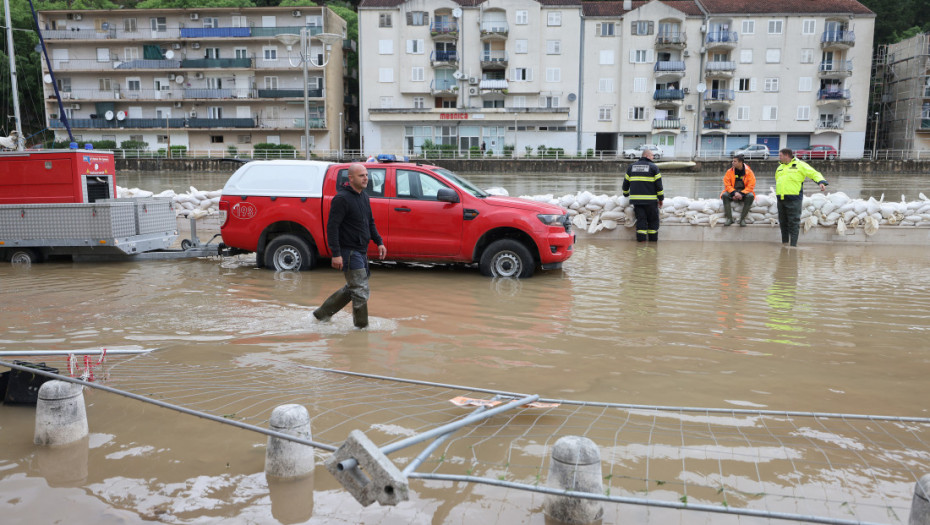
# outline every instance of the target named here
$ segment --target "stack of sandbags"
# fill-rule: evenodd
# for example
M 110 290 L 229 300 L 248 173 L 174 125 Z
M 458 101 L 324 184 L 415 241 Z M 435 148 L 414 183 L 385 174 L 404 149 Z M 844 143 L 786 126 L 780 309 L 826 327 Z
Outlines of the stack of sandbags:
M 209 191 L 200 191 L 191 185 L 189 193 L 178 194 L 172 190 L 166 190 L 158 194 L 136 188 L 128 189 L 117 187 L 118 198 L 141 198 L 145 197 L 166 198 L 171 198 L 177 216 L 198 219 L 208 215 L 216 215 L 218 211 L 218 205 L 222 192 L 221 190 Z

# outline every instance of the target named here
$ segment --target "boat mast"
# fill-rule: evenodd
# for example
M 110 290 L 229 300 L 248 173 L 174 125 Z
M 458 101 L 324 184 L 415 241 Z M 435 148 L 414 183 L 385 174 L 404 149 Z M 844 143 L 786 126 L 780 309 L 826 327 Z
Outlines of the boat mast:
M 11 17 L 9 0 L 3 0 L 5 15 L 8 49 L 8 55 L 10 63 L 11 82 L 15 122 L 15 126 L 18 136 L 16 143 L 16 150 L 21 151 L 24 149 L 23 143 L 24 139 L 22 129 L 19 102 L 17 80 Z

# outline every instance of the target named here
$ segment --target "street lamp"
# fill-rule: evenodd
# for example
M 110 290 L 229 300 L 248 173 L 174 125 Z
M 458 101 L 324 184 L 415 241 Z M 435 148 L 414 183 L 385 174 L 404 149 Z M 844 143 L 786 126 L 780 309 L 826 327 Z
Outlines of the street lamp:
M 344 136 L 343 131 L 343 114 L 341 111 L 339 114 L 339 147 L 338 158 L 341 160 L 343 156 L 343 140 Z
M 317 68 L 324 68 L 329 61 L 332 45 L 342 41 L 342 36 L 330 33 L 321 33 L 314 36 L 323 43 L 324 49 L 322 63 L 318 64 L 310 59 L 308 27 L 301 27 L 299 36 L 289 33 L 278 34 L 275 38 L 287 47 L 288 52 L 292 50 L 292 46 L 299 40 L 301 44 L 300 51 L 300 62 L 303 67 L 303 90 L 304 112 L 304 134 L 305 158 L 310 159 L 309 122 L 309 103 L 308 84 L 309 80 L 308 63 Z M 291 62 L 292 67 L 298 65 Z
M 876 160 L 877 150 L 877 138 L 879 122 L 879 113 L 875 111 L 874 115 L 873 126 L 874 127 L 873 132 L 873 136 L 872 161 Z

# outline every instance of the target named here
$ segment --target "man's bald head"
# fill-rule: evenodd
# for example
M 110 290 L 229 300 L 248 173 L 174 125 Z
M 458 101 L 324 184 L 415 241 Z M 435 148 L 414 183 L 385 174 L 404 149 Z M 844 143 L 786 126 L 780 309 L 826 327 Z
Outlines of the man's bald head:
M 652 160 L 654 157 L 653 151 L 651 149 L 647 149 L 643 151 L 642 156 L 643 157 Z
M 349 166 L 348 174 L 349 183 L 356 192 L 360 193 L 368 186 L 368 170 L 362 163 L 354 163 Z

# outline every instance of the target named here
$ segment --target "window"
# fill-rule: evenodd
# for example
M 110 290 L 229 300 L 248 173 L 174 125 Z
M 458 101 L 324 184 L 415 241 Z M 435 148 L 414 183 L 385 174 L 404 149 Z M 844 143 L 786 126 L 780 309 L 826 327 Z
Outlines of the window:
M 747 78 L 739 78 L 737 85 L 737 91 L 742 92 L 747 92 L 751 91 L 751 79 Z
M 393 54 L 393 40 L 381 39 L 383 40 L 379 40 L 379 54 L 386 55 Z
M 645 120 L 646 116 L 646 112 L 644 107 L 630 107 L 629 118 L 631 120 Z
M 736 119 L 743 121 L 750 120 L 750 106 L 741 106 L 737 108 L 737 114 Z
M 770 20 L 768 23 L 768 34 L 783 34 L 783 20 Z
M 612 78 L 599 78 L 598 92 L 607 93 L 614 93 L 614 82 Z
M 167 30 L 166 17 L 154 17 L 150 19 L 150 27 L 152 31 L 159 32 L 164 32 Z
M 503 99 L 495 99 L 491 100 L 483 99 L 483 108 L 503 108 L 505 107 Z
M 249 58 L 247 48 L 234 48 L 234 55 L 236 59 L 245 59 Z
M 220 59 L 220 48 L 205 48 L 205 58 L 210 59 Z
M 410 170 L 398 169 L 396 172 L 396 189 L 398 198 L 403 198 L 425 200 L 437 200 L 438 190 L 449 187 L 436 179 L 424 173 Z
M 763 106 L 762 120 L 777 120 L 777 114 L 778 106 Z
M 612 22 L 604 22 L 596 24 L 596 35 L 602 37 L 611 37 L 615 35 L 615 24 Z
M 807 92 L 812 91 L 812 77 L 799 77 L 799 86 L 798 90 L 801 92 Z
M 166 135 L 157 135 L 156 142 L 159 144 L 166 144 L 168 141 L 168 136 Z
M 801 50 L 801 55 L 800 62 L 808 64 L 813 63 L 814 51 L 812 48 L 806 48 Z
M 424 67 L 412 67 L 411 70 L 411 81 L 420 82 L 424 81 L 425 76 L 424 75 Z
M 124 19 L 124 32 L 129 33 L 134 33 L 138 31 L 137 24 L 137 19 L 133 18 Z
M 649 35 L 653 34 L 654 30 L 654 21 L 632 21 L 631 26 L 631 35 Z
M 764 92 L 777 92 L 779 89 L 779 78 L 766 78 L 764 82 Z
M 804 120 L 802 121 L 810 120 L 810 106 L 799 106 L 797 109 L 797 120 Z
M 780 63 L 780 57 L 781 49 L 775 48 L 771 48 L 766 50 L 766 63 Z
M 97 48 L 96 51 L 97 62 L 109 62 L 111 57 L 110 56 L 110 52 L 108 48 Z
M 528 25 L 528 10 L 517 10 L 515 14 L 515 25 Z
M 815 34 L 816 28 L 816 20 L 812 19 L 805 19 L 802 23 L 802 34 L 807 35 L 811 35 Z
M 394 108 L 393 107 L 393 97 L 391 96 L 381 96 L 380 99 L 380 107 L 386 109 Z
M 740 63 L 752 63 L 753 55 L 753 49 L 741 49 L 740 52 Z
M 99 91 L 113 91 L 113 86 L 112 79 L 108 78 L 98 78 Z
M 521 95 L 512 97 L 512 107 L 517 108 L 526 108 L 526 97 Z
M 423 39 L 413 39 L 411 40 L 407 40 L 407 53 L 412 54 L 423 54 L 425 48 Z
M 414 26 L 423 26 L 428 24 L 428 13 L 421 11 L 411 11 L 406 14 L 407 21 L 407 25 Z
M 218 106 L 209 106 L 207 109 L 207 118 L 214 119 L 223 119 L 223 108 Z
M 754 34 L 755 30 L 755 20 L 743 20 L 741 24 L 741 34 Z
M 144 140 L 143 135 L 130 135 L 128 140 L 135 142 L 141 142 Z
M 553 12 L 549 12 L 547 18 L 547 26 L 561 26 L 562 22 L 561 11 L 555 11 Z
M 392 27 L 392 13 L 380 13 L 379 18 L 379 27 L 383 28 L 387 28 Z
M 393 82 L 393 68 L 379 68 L 379 82 L 388 83 Z
M 526 54 L 528 49 L 528 41 L 525 39 L 519 39 L 514 41 L 514 52 L 517 54 Z
M 279 78 L 275 76 L 269 76 L 264 78 L 264 85 L 265 89 L 277 89 L 279 84 Z
M 365 191 L 370 197 L 383 197 L 386 177 L 386 168 L 368 168 L 368 175 L 369 181 Z M 348 181 L 348 169 L 341 169 L 337 175 L 336 187 L 343 187 Z
M 552 55 L 557 55 L 561 54 L 561 40 L 547 40 L 546 45 L 547 43 L 547 54 Z
M 203 20 L 203 28 L 219 28 L 219 19 L 215 17 L 204 17 Z
M 130 91 L 141 91 L 141 80 L 137 78 L 127 79 L 127 89 Z
M 599 65 L 612 65 L 615 63 L 614 54 L 614 50 L 601 50 L 599 53 Z
M 546 81 L 551 83 L 561 82 L 561 72 L 560 68 L 546 68 Z
M 224 136 L 222 135 L 211 135 L 210 138 L 210 142 L 213 143 L 223 143 L 224 141 Z
M 598 115 L 598 121 L 612 121 L 612 108 L 608 106 L 603 106 L 599 108 Z
M 237 142 L 240 144 L 250 144 L 252 139 L 251 135 L 245 134 L 247 135 L 238 135 L 237 138 Z
M 511 80 L 516 81 L 532 81 L 532 70 L 529 68 L 514 68 L 512 78 Z
M 263 56 L 264 60 L 272 61 L 277 60 L 277 48 L 272 46 L 273 47 L 263 47 Z
M 64 92 L 71 92 L 71 88 L 72 84 L 70 77 L 58 77 L 56 79 L 59 91 Z
M 647 79 L 643 77 L 635 77 L 633 84 L 633 92 L 646 92 L 647 83 Z
M 544 96 L 539 98 L 539 107 L 548 108 L 556 108 L 560 107 L 559 102 L 560 100 L 558 96 Z
M 425 98 L 423 97 L 414 97 L 413 100 L 413 104 L 415 109 L 424 109 L 425 107 Z

